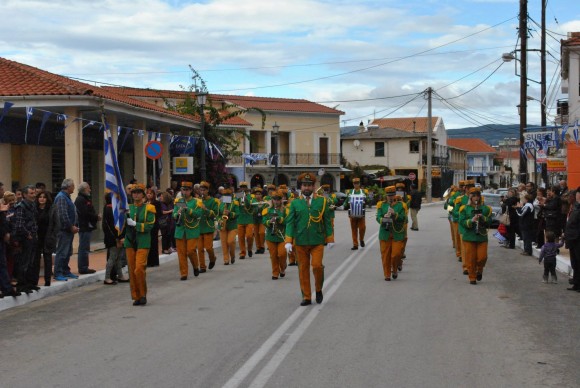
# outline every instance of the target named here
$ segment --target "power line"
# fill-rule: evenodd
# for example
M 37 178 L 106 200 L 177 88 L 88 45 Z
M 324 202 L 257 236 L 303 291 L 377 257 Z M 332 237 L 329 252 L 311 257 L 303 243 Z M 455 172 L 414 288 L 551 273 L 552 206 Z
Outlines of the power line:
M 493 61 L 474 71 L 448 84 L 437 89 L 438 90 L 439 90 L 443 89 L 468 77 L 480 71 L 494 63 L 498 61 L 500 59 L 494 59 Z
M 447 98 L 447 100 L 454 99 L 458 98 L 469 93 L 477 88 L 485 82 L 502 66 L 505 62 L 502 61 L 498 67 L 490 74 L 483 80 L 475 86 L 467 91 L 459 95 L 452 97 Z

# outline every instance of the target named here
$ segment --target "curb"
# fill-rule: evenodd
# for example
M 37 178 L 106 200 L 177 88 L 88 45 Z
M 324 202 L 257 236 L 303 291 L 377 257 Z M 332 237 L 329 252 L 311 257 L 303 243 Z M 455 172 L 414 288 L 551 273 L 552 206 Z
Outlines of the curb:
M 570 277 L 572 276 L 573 272 L 570 262 L 570 259 L 566 257 L 561 255 L 557 255 L 557 263 L 556 267 L 557 271 Z M 532 247 L 532 256 L 539 259 L 540 249 Z M 516 238 L 516 245 L 523 250 L 523 242 Z
M 23 293 L 21 296 L 15 297 L 6 296 L 0 300 L 0 312 L 11 308 L 21 306 L 32 302 L 38 300 L 53 296 L 73 289 L 99 282 L 103 282 L 105 277 L 105 269 L 97 271 L 95 274 L 79 275 L 79 279 L 70 279 L 64 282 L 56 281 L 52 280 L 51 286 L 45 287 L 41 286 L 39 290 L 30 294 Z M 177 253 L 173 253 L 169 254 L 159 254 L 159 263 L 162 265 L 174 260 L 177 258 Z M 213 243 L 214 249 L 221 247 L 221 242 L 218 240 Z

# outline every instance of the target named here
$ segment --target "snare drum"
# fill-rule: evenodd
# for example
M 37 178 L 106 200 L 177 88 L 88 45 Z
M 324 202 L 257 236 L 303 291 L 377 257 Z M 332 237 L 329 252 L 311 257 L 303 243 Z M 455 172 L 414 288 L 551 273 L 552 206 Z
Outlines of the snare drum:
M 350 208 L 349 212 L 349 216 L 355 218 L 361 218 L 365 216 L 365 200 L 366 196 L 363 194 L 354 194 L 350 196 L 349 201 Z

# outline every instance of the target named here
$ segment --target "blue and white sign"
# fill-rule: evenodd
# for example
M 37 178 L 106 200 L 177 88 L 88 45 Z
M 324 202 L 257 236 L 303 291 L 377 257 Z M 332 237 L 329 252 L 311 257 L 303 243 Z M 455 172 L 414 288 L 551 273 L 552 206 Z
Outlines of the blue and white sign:
M 547 151 L 549 147 L 557 147 L 557 144 L 555 131 L 543 131 L 539 132 L 526 132 L 524 135 L 525 149 L 534 149 Z

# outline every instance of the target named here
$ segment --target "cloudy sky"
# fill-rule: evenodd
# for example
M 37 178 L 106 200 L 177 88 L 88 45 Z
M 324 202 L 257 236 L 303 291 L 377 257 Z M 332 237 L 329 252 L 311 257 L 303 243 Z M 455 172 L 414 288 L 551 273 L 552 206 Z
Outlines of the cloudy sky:
M 59 74 L 107 84 L 178 90 L 191 84 L 190 64 L 203 76 L 211 93 L 309 99 L 345 111 L 341 125 L 354 125 L 373 118 L 426 116 L 426 102 L 421 94 L 428 86 L 437 91 L 432 113 L 443 117 L 448 129 L 494 123 L 518 123 L 519 82 L 513 63 L 502 63 L 501 54 L 516 49 L 519 4 L 517 0 L 302 0 L 283 1 L 271 0 L 130 0 L 0 0 L 2 19 L 0 26 L 0 56 Z M 580 8 L 570 0 L 548 0 L 547 14 L 548 30 L 548 106 L 555 106 L 555 100 L 560 97 L 559 66 L 560 41 L 569 31 L 580 31 Z M 530 0 L 529 9 L 531 35 L 530 48 L 539 48 L 539 42 L 540 0 Z M 539 55 L 533 51 L 529 56 L 529 79 L 540 80 Z M 539 123 L 539 102 L 529 101 L 529 123 Z M 539 99 L 539 85 L 530 81 L 529 95 Z

